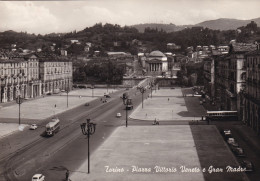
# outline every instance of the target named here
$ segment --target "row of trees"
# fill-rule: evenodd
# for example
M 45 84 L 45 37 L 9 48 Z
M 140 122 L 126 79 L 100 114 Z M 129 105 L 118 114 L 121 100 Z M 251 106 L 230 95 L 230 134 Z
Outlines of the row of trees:
M 113 84 L 121 84 L 123 79 L 123 75 L 125 74 L 125 65 L 123 64 L 117 64 L 116 62 L 108 61 L 109 62 L 95 63 L 91 62 L 87 64 L 89 65 L 84 66 L 80 66 L 77 71 L 75 71 L 73 76 L 74 80 L 74 82 L 79 82 L 90 83 L 95 82 Z

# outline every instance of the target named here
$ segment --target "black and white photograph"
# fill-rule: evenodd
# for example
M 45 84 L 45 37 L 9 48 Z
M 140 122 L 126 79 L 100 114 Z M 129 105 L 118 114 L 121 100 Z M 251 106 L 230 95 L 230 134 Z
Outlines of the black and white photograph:
M 260 181 L 260 0 L 136 0 L 24 1 L 1 1 L 0 0 L 0 181 L 230 181 Z

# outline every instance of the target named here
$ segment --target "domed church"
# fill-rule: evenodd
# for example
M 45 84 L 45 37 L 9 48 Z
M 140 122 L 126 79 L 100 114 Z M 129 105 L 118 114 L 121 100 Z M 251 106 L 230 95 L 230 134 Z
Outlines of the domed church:
M 148 56 L 145 62 L 145 68 L 148 76 L 149 75 L 160 75 L 164 76 L 166 73 L 168 69 L 168 64 L 166 55 L 164 55 L 161 51 L 155 50 L 157 51 L 152 51 Z

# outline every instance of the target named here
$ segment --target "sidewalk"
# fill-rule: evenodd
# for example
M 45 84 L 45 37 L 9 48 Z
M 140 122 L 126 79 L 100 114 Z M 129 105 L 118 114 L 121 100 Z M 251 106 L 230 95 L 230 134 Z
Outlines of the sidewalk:
M 104 143 L 91 157 L 91 167 L 90 174 L 87 174 L 87 160 L 75 173 L 74 171 L 71 177 L 71 181 L 81 181 L 85 180 L 92 181 L 96 180 L 109 181 L 114 181 L 118 180 L 123 181 L 132 181 L 136 180 L 141 181 L 147 180 L 152 181 L 156 181 L 160 180 L 167 181 L 177 180 L 188 181 L 202 181 L 204 180 L 202 172 L 192 173 L 182 173 L 179 167 L 184 166 L 188 168 L 200 168 L 200 164 L 191 132 L 190 127 L 188 126 L 131 126 L 126 128 L 122 127 L 117 128 L 111 136 Z
M 111 135 L 91 156 L 91 165 L 90 174 L 87 174 L 88 165 L 86 160 L 77 170 L 71 171 L 72 174 L 70 178 L 73 181 L 82 181 L 86 180 L 91 181 L 137 181 L 142 181 L 146 180 L 153 181 L 204 181 L 206 176 L 207 180 L 234 180 L 243 181 L 248 179 L 245 173 L 232 173 L 226 172 L 226 166 L 230 165 L 238 167 L 237 162 L 221 136 L 214 125 L 192 126 L 185 125 L 163 126 L 159 126 L 138 126 L 118 127 Z M 217 168 L 222 168 L 224 172 L 216 172 L 210 173 L 210 166 Z M 205 168 L 205 173 L 201 170 Z
M 144 104 L 142 109 L 142 104 L 140 104 L 130 116 L 131 119 L 150 120 L 169 121 L 169 120 L 173 121 L 186 120 L 184 121 L 191 120 L 201 120 L 201 115 L 205 115 L 205 111 L 203 107 L 199 105 L 199 101 L 198 97 L 182 97 L 183 93 L 181 88 L 177 88 L 173 89 L 166 89 L 154 90 L 151 98 L 151 92 L 148 99 L 144 99 Z
M 93 100 L 104 95 L 104 93 L 107 93 L 107 89 L 97 89 L 93 90 L 93 93 L 94 97 L 92 97 L 92 89 L 80 89 L 69 92 L 68 97 L 68 103 L 69 107 L 67 107 L 67 100 L 66 93 L 54 94 L 51 96 L 46 96 L 41 98 L 37 98 L 33 100 L 28 101 L 24 101 L 21 105 L 21 118 L 24 119 L 29 119 L 40 120 L 45 119 L 55 114 L 58 114 L 70 109 L 74 108 L 80 105 Z M 18 116 L 19 107 L 18 104 L 14 103 L 9 103 L 8 106 L 1 108 L 0 113 L 0 118 L 17 118 Z M 118 90 L 110 89 L 109 88 L 108 93 L 116 92 Z

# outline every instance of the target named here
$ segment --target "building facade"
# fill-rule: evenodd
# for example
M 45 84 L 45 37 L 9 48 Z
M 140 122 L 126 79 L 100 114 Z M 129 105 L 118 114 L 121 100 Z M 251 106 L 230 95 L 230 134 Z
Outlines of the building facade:
M 251 127 L 259 134 L 260 134 L 260 55 L 259 44 L 258 46 L 258 50 L 251 52 L 250 52 L 246 54 L 246 61 L 245 65 L 246 69 L 246 78 L 247 76 L 246 83 L 246 87 L 244 93 L 245 96 L 244 103 L 245 108 L 243 113 L 243 122 L 247 125 Z
M 0 103 L 5 102 L 14 101 L 19 95 L 23 98 L 34 98 L 40 96 L 49 92 L 54 92 L 54 89 L 66 90 L 70 90 L 72 87 L 72 62 L 66 60 L 58 59 L 60 60 L 52 59 L 45 60 L 47 59 L 39 58 L 37 55 L 32 54 L 21 57 L 13 57 L 2 59 L 0 59 Z
M 234 43 L 230 44 L 229 54 L 220 56 L 219 55 L 215 62 L 216 66 L 216 79 L 215 92 L 216 96 L 217 104 L 220 110 L 225 110 L 238 111 L 239 115 L 238 117 L 242 119 L 244 106 L 243 95 L 242 93 L 245 86 L 246 76 L 245 61 L 246 63 L 245 54 L 248 52 L 253 51 L 257 48 L 255 44 L 250 44 L 232 42 Z
M 166 75 L 166 74 L 168 70 L 168 63 L 167 58 L 162 52 L 158 51 L 152 51 L 148 56 L 145 61 L 145 67 L 147 74 L 148 75 L 159 76 Z
M 73 71 L 72 68 L 72 62 L 68 61 L 60 60 L 40 59 L 39 76 L 40 74 L 42 86 L 41 93 L 43 94 L 52 93 L 56 91 L 65 90 L 66 90 L 70 91 L 73 83 L 72 76 Z
M 205 59 L 204 60 L 204 70 L 203 68 L 204 72 L 203 70 L 204 78 L 204 85 L 205 93 L 212 98 L 215 97 L 215 62 L 213 58 L 207 58 Z

